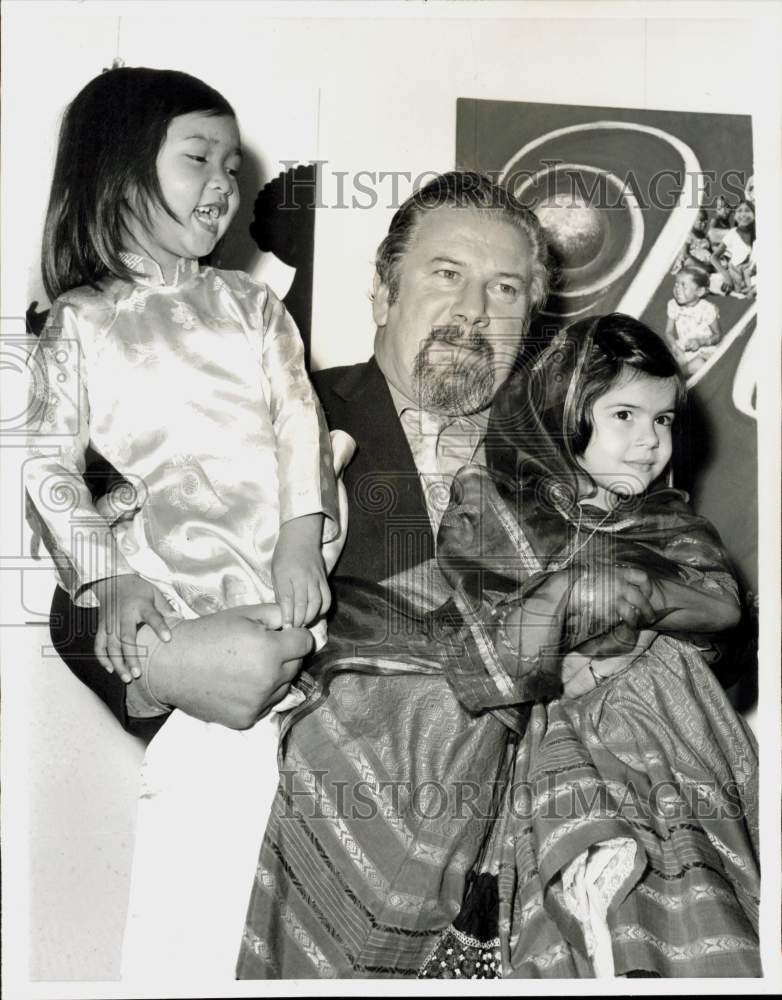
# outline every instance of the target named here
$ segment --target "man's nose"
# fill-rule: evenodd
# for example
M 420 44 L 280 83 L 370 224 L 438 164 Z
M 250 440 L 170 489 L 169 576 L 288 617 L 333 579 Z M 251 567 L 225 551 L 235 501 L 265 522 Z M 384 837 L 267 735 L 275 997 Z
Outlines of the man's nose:
M 452 314 L 455 321 L 461 325 L 472 327 L 477 326 L 483 327 L 488 325 L 487 304 L 486 290 L 483 284 L 479 282 L 466 282 L 462 288 L 453 305 Z

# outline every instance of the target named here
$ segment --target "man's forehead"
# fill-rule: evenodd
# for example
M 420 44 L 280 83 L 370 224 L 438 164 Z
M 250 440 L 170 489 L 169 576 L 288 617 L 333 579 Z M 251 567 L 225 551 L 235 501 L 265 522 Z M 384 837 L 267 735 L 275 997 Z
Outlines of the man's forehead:
M 460 248 L 472 254 L 489 254 L 493 257 L 504 257 L 514 261 L 518 267 L 528 262 L 531 252 L 530 241 L 524 232 L 499 210 L 480 210 L 470 207 L 441 206 L 424 212 L 416 226 L 409 249 L 425 257 L 429 252 L 435 257 L 448 250 L 458 253 Z

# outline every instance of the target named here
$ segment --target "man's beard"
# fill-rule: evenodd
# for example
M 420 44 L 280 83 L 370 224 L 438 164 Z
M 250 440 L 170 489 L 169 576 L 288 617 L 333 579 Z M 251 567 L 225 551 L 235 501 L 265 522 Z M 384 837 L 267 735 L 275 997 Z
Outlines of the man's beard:
M 467 414 L 481 411 L 491 404 L 495 390 L 494 353 L 493 345 L 477 330 L 464 335 L 459 327 L 435 327 L 414 358 L 412 373 L 412 387 L 421 409 L 451 414 Z

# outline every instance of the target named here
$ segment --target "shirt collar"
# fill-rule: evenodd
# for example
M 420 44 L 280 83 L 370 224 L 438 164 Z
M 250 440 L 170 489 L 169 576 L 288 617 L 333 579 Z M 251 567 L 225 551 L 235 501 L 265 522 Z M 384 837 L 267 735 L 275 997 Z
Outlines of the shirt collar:
M 160 265 L 152 258 L 138 254 L 122 251 L 119 255 L 119 260 L 133 272 L 133 280 L 140 284 L 151 286 L 166 286 L 166 282 Z M 178 285 L 189 277 L 198 273 L 199 263 L 196 259 L 179 258 L 176 267 L 171 285 Z

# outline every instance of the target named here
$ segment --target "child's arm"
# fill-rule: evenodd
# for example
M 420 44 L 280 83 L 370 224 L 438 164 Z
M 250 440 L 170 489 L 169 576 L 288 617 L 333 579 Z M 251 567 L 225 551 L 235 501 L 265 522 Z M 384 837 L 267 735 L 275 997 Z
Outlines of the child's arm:
M 733 627 L 740 621 L 741 609 L 736 592 L 723 587 L 708 590 L 674 579 L 652 579 L 650 601 L 654 616 L 648 621 L 639 620 L 641 626 L 668 633 L 685 632 L 709 633 L 722 631 Z
M 140 649 L 136 640 L 138 628 L 144 624 L 150 625 L 162 641 L 167 642 L 172 638 L 163 616 L 172 610 L 157 588 L 135 573 L 112 576 L 89 585 L 100 606 L 99 622 L 95 640 L 95 656 L 108 672 L 116 672 L 125 683 L 141 676 Z
M 262 362 L 271 390 L 270 409 L 275 434 L 279 483 L 280 533 L 272 564 L 272 572 L 277 602 L 283 607 L 284 624 L 305 625 L 327 609 L 330 600 L 320 545 L 339 535 L 337 491 L 329 435 L 320 405 L 305 371 L 303 345 L 293 320 L 273 293 L 262 287 L 255 286 L 265 299 L 263 306 L 263 347 Z
M 714 249 L 710 257 L 710 262 L 722 277 L 724 283 L 727 287 L 728 292 L 732 291 L 734 286 L 733 280 L 728 268 L 723 265 L 721 259 L 726 252 L 724 240 Z
M 710 336 L 706 342 L 706 346 L 712 346 L 720 343 L 722 339 L 723 335 L 720 324 L 719 317 L 719 313 L 717 313 L 714 319 L 709 326 L 710 332 Z
M 331 601 L 322 552 L 323 514 L 316 513 L 302 516 L 285 522 L 281 526 L 272 561 L 272 576 L 276 598 L 281 610 L 283 627 L 299 627 L 312 621 L 319 615 L 327 611 Z
M 708 333 L 700 336 L 692 337 L 686 342 L 685 347 L 686 351 L 696 351 L 701 347 L 717 345 L 721 340 L 722 336 L 719 320 L 719 311 L 711 302 L 702 302 L 702 308 L 704 309 L 703 326 L 708 327 Z

